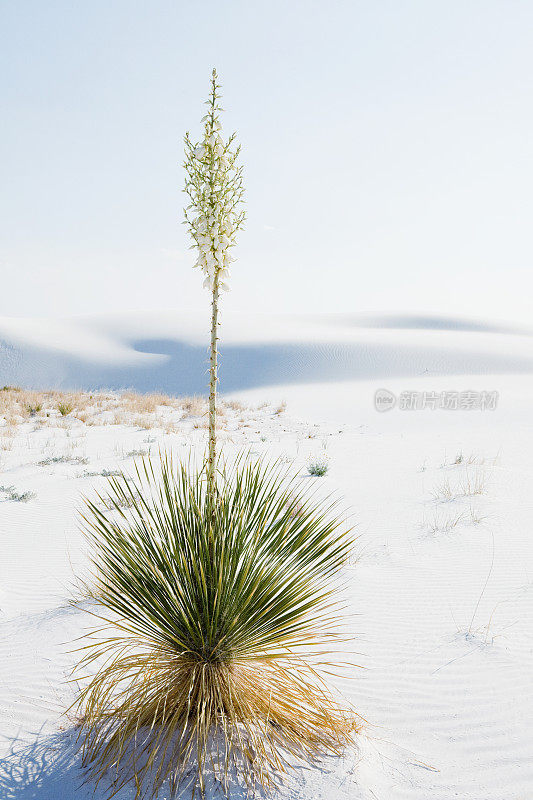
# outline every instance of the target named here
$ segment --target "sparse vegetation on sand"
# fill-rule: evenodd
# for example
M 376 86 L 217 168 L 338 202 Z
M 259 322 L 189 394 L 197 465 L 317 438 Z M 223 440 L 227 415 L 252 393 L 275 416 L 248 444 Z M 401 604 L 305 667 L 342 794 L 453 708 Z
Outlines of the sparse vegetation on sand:
M 132 419 L 139 428 L 165 428 L 179 420 L 199 418 L 201 426 L 207 421 L 207 401 L 200 397 L 175 397 L 159 393 L 144 394 L 131 391 L 113 392 L 106 391 L 96 392 L 79 391 L 31 390 L 7 386 L 0 390 L 0 420 L 4 420 L 4 431 L 7 425 L 13 428 L 30 419 L 40 424 L 54 426 L 62 423 L 79 421 L 89 425 L 131 425 Z M 220 399 L 218 413 L 221 427 L 227 411 L 235 412 L 242 411 L 244 406 L 237 401 Z

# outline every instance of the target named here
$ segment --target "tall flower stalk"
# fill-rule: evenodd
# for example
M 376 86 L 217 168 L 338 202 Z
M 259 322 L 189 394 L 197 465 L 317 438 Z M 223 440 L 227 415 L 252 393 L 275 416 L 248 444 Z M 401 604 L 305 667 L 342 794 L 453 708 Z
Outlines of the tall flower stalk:
M 222 137 L 220 94 L 217 73 L 213 68 L 210 94 L 207 101 L 208 111 L 202 120 L 204 124 L 204 134 L 201 142 L 193 142 L 187 132 L 185 136 L 185 159 L 186 181 L 184 190 L 190 201 L 184 211 L 186 224 L 193 240 L 192 249 L 196 249 L 198 257 L 194 266 L 199 267 L 205 276 L 203 285 L 211 291 L 211 322 L 209 372 L 209 436 L 207 474 L 208 494 L 213 502 L 215 497 L 216 429 L 218 367 L 218 350 L 219 304 L 220 290 L 229 290 L 230 264 L 234 259 L 231 252 L 236 243 L 236 234 L 244 223 L 242 166 L 237 165 L 240 147 L 235 143 L 235 132 L 225 142 Z

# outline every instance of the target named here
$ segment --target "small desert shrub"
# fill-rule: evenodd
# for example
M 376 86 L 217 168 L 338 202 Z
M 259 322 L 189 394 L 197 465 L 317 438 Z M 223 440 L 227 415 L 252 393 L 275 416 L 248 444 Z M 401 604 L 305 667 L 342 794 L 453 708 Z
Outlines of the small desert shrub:
M 307 464 L 307 468 L 309 475 L 316 477 L 320 477 L 324 476 L 328 472 L 329 466 L 329 462 L 326 456 L 321 456 L 317 457 L 312 457 Z
M 124 458 L 128 458 L 143 457 L 148 455 L 149 454 L 147 450 L 143 449 L 134 449 L 124 454 Z
M 62 455 L 60 456 L 51 456 L 44 459 L 38 462 L 38 466 L 47 466 L 57 464 L 71 464 L 84 465 L 90 462 L 87 457 Z
M 18 492 L 15 487 L 11 485 L 12 486 L 0 486 L 0 492 L 7 494 L 7 499 L 17 502 L 27 502 L 35 497 L 37 495 L 33 492 L 28 490 L 24 492 Z
M 105 507 L 90 501 L 83 519 L 93 551 L 95 615 L 109 627 L 104 639 L 101 626 L 79 667 L 84 676 L 98 663 L 101 669 L 80 694 L 78 710 L 83 760 L 94 780 L 112 772 L 114 793 L 132 780 L 139 796 L 146 791 L 154 795 L 168 779 L 173 794 L 186 774 L 203 793 L 207 774 L 226 788 L 229 773 L 247 787 L 272 785 L 294 757 L 309 758 L 325 753 L 338 753 L 353 740 L 357 729 L 356 716 L 342 707 L 326 687 L 315 659 L 336 640 L 334 596 L 337 574 L 349 552 L 352 539 L 333 512 L 334 504 L 317 505 L 282 468 L 241 461 L 229 471 L 218 462 L 215 505 L 206 492 L 206 470 L 175 465 L 165 456 L 160 462 L 145 460 L 136 465 L 136 477 L 111 479 Z M 316 655 L 312 667 L 304 658 L 311 650 Z
M 61 416 L 68 416 L 74 409 L 74 408 L 70 403 L 66 402 L 62 402 L 58 404 L 58 410 Z
M 136 507 L 141 499 L 139 494 L 127 494 L 121 497 L 114 496 L 104 497 L 100 499 L 100 507 L 108 511 L 115 511 L 118 509 L 127 509 Z
M 121 475 L 121 472 L 118 470 L 113 470 L 103 469 L 100 471 L 84 471 L 83 477 L 116 477 Z
M 14 491 L 10 493 L 9 498 L 10 500 L 18 502 L 27 502 L 32 499 L 36 497 L 36 493 L 32 491 L 26 490 L 27 491 L 21 492 Z

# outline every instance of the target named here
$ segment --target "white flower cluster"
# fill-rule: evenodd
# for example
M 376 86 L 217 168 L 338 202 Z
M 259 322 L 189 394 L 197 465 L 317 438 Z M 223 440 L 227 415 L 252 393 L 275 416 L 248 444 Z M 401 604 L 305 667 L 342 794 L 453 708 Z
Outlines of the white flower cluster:
M 198 250 L 198 257 L 194 266 L 200 268 L 205 276 L 204 287 L 228 290 L 229 266 L 234 259 L 230 252 L 236 241 L 236 234 L 244 221 L 244 212 L 238 210 L 243 198 L 242 167 L 237 167 L 236 163 L 240 147 L 233 149 L 234 135 L 225 143 L 220 133 L 222 127 L 218 116 L 222 110 L 218 102 L 219 97 L 215 71 L 213 71 L 211 96 L 208 101 L 209 111 L 202 120 L 204 124 L 204 136 L 201 143 L 195 145 L 187 134 L 185 138 L 186 154 L 185 168 L 187 173 L 185 190 L 191 201 L 185 212 L 185 222 L 188 226 L 194 243 L 192 247 Z M 192 218 L 188 215 L 197 214 Z
M 201 214 L 192 221 L 194 236 L 199 252 L 198 258 L 194 266 L 200 267 L 206 276 L 204 282 L 204 287 L 213 288 L 214 278 L 217 273 L 220 288 L 227 291 L 229 287 L 226 281 L 230 278 L 229 264 L 235 260 L 230 254 L 230 248 L 234 243 L 234 230 L 227 220 L 220 221 L 215 214 L 206 215 Z

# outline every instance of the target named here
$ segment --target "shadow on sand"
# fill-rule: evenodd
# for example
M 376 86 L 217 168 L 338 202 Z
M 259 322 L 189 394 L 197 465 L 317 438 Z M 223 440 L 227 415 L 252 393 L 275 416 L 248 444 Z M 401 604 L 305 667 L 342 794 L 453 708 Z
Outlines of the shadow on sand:
M 66 731 L 48 735 L 39 734 L 33 744 L 14 743 L 7 756 L 0 760 L 0 800 L 105 800 L 111 796 L 116 800 L 134 800 L 137 796 L 133 782 L 116 791 L 110 778 L 104 777 L 98 785 L 87 779 L 88 770 L 82 767 L 76 730 L 72 728 Z M 184 777 L 179 789 L 174 794 L 170 793 L 167 784 L 163 785 L 156 796 L 162 800 L 188 800 L 199 795 L 197 791 L 193 793 L 193 771 L 189 771 Z M 204 773 L 206 780 L 206 796 L 213 800 L 222 800 L 225 796 L 221 784 L 208 774 Z M 250 800 L 249 791 L 230 778 L 230 789 L 232 800 Z M 143 797 L 150 797 L 150 785 L 145 785 Z M 259 790 L 255 796 L 260 800 L 265 800 L 265 793 Z
M 533 372 L 533 353 L 494 352 L 476 348 L 475 343 L 469 348 L 451 347 L 445 341 L 430 347 L 422 333 L 419 343 L 363 342 L 293 343 L 221 345 L 220 390 L 225 393 L 276 385 L 444 375 L 520 374 Z M 12 346 L 0 345 L 0 365 L 3 371 L 2 381 L 7 384 L 39 388 L 53 386 L 64 389 L 117 390 L 128 388 L 141 392 L 161 391 L 173 395 L 192 395 L 204 393 L 207 381 L 207 347 L 170 339 L 147 339 L 129 343 L 136 352 L 146 354 L 146 358 L 134 365 L 116 364 L 99 364 L 48 350 L 27 347 L 22 351 Z
M 6 757 L 0 760 L 0 800 L 85 800 L 94 796 L 93 788 L 84 784 L 84 772 L 80 764 L 75 731 L 71 730 L 47 736 L 39 735 L 34 743 L 23 745 L 14 743 Z

